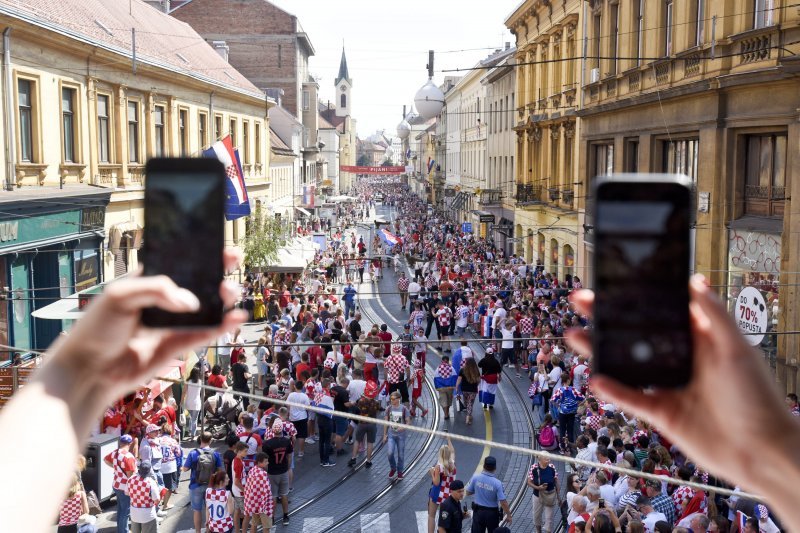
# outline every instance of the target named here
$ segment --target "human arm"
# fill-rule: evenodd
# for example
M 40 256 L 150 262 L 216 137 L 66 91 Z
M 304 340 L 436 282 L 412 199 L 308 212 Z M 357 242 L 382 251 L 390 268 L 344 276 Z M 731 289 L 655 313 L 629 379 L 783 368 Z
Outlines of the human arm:
M 707 286 L 702 276 L 693 276 L 690 285 L 690 312 L 694 346 L 693 374 L 690 383 L 683 389 L 667 389 L 644 392 L 625 387 L 607 376 L 598 375 L 592 376 L 592 388 L 601 396 L 634 415 L 648 420 L 663 431 L 678 447 L 709 471 L 723 473 L 726 480 L 763 495 L 789 529 L 800 527 L 800 506 L 796 505 L 795 491 L 800 481 L 800 427 L 786 410 L 761 356 L 743 338 L 723 305 Z M 591 314 L 594 298 L 590 290 L 573 293 L 572 301 L 580 313 Z M 591 343 L 585 331 L 569 331 L 568 337 L 573 347 L 584 353 L 591 353 Z M 716 435 L 726 446 L 709 446 L 708 435 Z
M 500 504 L 503 511 L 505 515 L 505 521 L 506 521 L 508 525 L 512 524 L 512 513 L 509 505 L 506 499 L 502 499 L 504 500 L 500 500 Z
M 82 515 L 89 514 L 89 508 L 87 496 L 85 491 L 80 491 L 81 507 L 81 513 Z
M 174 356 L 211 341 L 224 331 L 236 327 L 246 317 L 239 311 L 229 313 L 220 327 L 189 330 L 149 330 L 140 325 L 141 309 L 154 306 L 173 312 L 190 312 L 199 306 L 198 299 L 163 276 L 143 278 L 133 277 L 107 285 L 104 294 L 91 303 L 85 316 L 78 321 L 68 336 L 60 336 L 49 350 L 46 363 L 33 378 L 5 407 L 0 418 L 0 435 L 13 435 L 24 431 L 30 439 L 25 451 L 35 457 L 48 457 L 48 461 L 12 461 L 19 453 L 14 439 L 0 439 L 0 454 L 6 474 L 17 481 L 0 487 L 0 501 L 14 501 L 18 503 L 0 515 L 0 530 L 42 531 L 47 529 L 51 518 L 61 502 L 69 480 L 73 474 L 74 458 L 84 448 L 91 428 L 106 406 L 147 380 Z M 226 285 L 221 291 L 227 306 L 236 300 L 237 289 Z M 30 425 L 30 420 L 48 420 L 46 425 Z M 51 435 L 59 435 L 59 446 L 52 446 Z M 225 264 L 230 270 L 237 261 L 235 256 Z

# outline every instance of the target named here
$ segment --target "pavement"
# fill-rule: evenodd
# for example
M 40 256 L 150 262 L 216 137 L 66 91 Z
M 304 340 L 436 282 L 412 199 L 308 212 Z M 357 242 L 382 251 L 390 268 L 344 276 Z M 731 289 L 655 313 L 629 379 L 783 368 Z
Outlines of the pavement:
M 277 525 L 272 531 L 281 533 L 330 531 L 382 533 L 427 533 L 427 495 L 431 485 L 428 469 L 435 464 L 438 449 L 443 443 L 441 439 L 414 432 L 409 435 L 406 446 L 406 477 L 401 481 L 389 481 L 385 447 L 377 448 L 371 470 L 360 466 L 355 469 L 347 467 L 351 446 L 344 446 L 349 454 L 337 457 L 336 467 L 322 468 L 318 460 L 318 444 L 306 445 L 304 458 L 295 457 L 294 489 L 290 496 L 289 526 Z M 472 426 L 465 425 L 463 412 L 452 414 L 449 421 L 444 421 L 442 412 L 436 413 L 432 394 L 426 389 L 422 401 L 430 411 L 426 419 L 416 418 L 412 423 L 497 442 L 504 442 L 526 447 L 532 444 L 533 435 L 527 398 L 528 378 L 506 373 L 500 387 L 500 395 L 494 410 L 485 412 L 477 403 Z M 520 502 L 515 510 L 512 531 L 532 531 L 531 494 L 524 484 L 531 458 L 494 449 L 490 445 L 477 446 L 455 441 L 457 477 L 467 482 L 473 474 L 479 472 L 484 456 L 491 454 L 498 460 L 497 477 L 503 481 L 509 500 Z M 385 269 L 383 279 L 374 284 L 370 280 L 358 285 L 358 304 L 363 314 L 362 327 L 366 328 L 374 322 L 387 324 L 394 335 L 400 334 L 409 312 L 401 310 L 394 276 L 392 269 Z M 158 529 L 162 532 L 188 533 L 193 531 L 191 510 L 188 506 L 188 473 L 182 475 L 179 492 L 172 500 L 175 505 Z M 114 503 L 98 518 L 99 533 L 116 532 Z M 253 344 L 262 333 L 265 323 L 247 323 L 242 328 L 242 341 Z M 437 350 L 429 349 L 426 374 L 431 381 L 440 356 Z M 375 214 L 389 220 L 395 216 L 390 209 L 379 205 Z M 479 354 L 483 353 L 481 340 L 470 340 L 470 346 Z M 255 370 L 253 351 L 248 348 L 248 363 Z M 563 463 L 558 463 L 559 475 L 564 480 Z M 186 453 L 194 446 L 192 442 L 184 442 Z M 276 505 L 276 522 L 283 515 Z M 367 231 L 359 229 L 368 243 Z M 224 445 L 215 444 L 220 452 Z M 464 531 L 470 530 L 467 520 Z

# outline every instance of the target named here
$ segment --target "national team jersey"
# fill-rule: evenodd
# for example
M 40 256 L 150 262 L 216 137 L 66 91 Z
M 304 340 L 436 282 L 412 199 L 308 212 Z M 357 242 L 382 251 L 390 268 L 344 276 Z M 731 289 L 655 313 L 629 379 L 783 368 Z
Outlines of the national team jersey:
M 208 488 L 206 491 L 205 503 L 207 514 L 207 531 L 214 533 L 226 533 L 233 528 L 233 519 L 228 510 L 227 501 L 231 496 L 230 492 L 224 489 L 216 489 Z
M 125 491 L 128 480 L 128 476 L 126 472 L 136 472 L 136 461 L 134 456 L 129 452 L 122 452 L 119 448 L 108 454 L 105 459 L 109 460 L 112 464 L 114 473 L 112 485 L 114 489 Z

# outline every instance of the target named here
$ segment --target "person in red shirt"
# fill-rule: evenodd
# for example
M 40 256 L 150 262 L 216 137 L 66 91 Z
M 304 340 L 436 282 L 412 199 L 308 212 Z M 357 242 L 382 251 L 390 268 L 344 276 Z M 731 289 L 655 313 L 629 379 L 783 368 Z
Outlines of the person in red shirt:
M 211 375 L 208 378 L 208 385 L 214 387 L 223 389 L 227 389 L 227 381 L 226 377 L 222 373 L 222 369 L 220 365 L 214 365 Z
M 383 347 L 383 354 L 391 354 L 391 346 L 392 334 L 388 332 L 388 327 L 386 324 L 382 324 L 380 328 L 380 332 L 376 336 L 384 342 Z
M 306 353 L 301 354 L 301 362 L 294 367 L 295 375 L 295 379 L 302 379 L 303 372 L 307 372 L 310 377 L 311 367 L 309 363 L 309 356 L 308 352 L 304 352 Z
M 310 367 L 320 369 L 320 372 L 324 361 L 325 354 L 321 346 L 317 345 L 313 345 L 308 348 L 305 353 L 308 357 Z

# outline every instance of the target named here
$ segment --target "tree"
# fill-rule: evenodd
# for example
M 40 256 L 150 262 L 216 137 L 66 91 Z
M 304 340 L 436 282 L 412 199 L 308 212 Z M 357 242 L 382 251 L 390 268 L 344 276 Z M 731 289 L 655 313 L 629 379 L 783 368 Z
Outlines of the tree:
M 247 220 L 243 250 L 244 254 L 244 261 L 246 268 L 253 270 L 259 270 L 272 264 L 278 258 L 278 249 L 285 244 L 285 236 L 281 225 L 278 220 L 264 213 L 261 206 L 257 205 L 255 210 Z
M 357 165 L 360 166 L 370 166 L 371 162 L 369 156 L 363 153 L 358 156 Z

